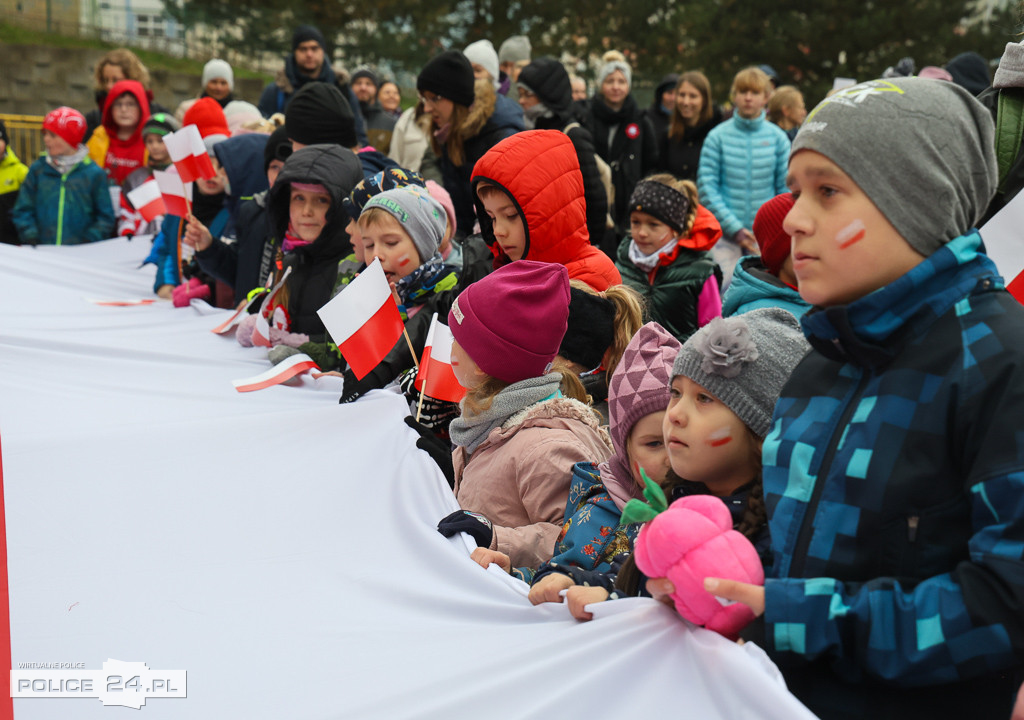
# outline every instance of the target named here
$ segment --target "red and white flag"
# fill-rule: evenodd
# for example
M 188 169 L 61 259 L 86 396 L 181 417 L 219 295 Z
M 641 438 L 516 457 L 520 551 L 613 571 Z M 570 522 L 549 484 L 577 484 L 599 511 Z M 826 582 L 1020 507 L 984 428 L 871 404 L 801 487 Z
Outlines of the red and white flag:
M 283 383 L 298 375 L 311 370 L 319 370 L 315 362 L 305 354 L 300 353 L 290 356 L 269 370 L 256 376 L 233 381 L 233 385 L 238 392 L 251 392 Z
M 286 309 L 280 305 L 275 305 L 277 296 L 283 287 L 290 274 L 292 267 L 287 267 L 280 280 L 265 296 L 257 316 L 252 338 L 254 346 L 270 347 L 270 329 L 272 324 L 279 329 L 287 330 L 289 324 Z
M 164 171 L 154 170 L 153 175 L 159 188 L 167 214 L 184 218 L 188 215 L 190 202 L 192 198 L 192 185 L 182 185 L 182 180 L 177 174 Z
M 362 379 L 380 363 L 401 337 L 404 327 L 396 302 L 379 261 L 375 258 L 368 268 L 357 277 L 338 295 L 318 310 L 318 314 L 357 379 Z
M 145 221 L 150 222 L 162 215 L 166 214 L 166 207 L 158 183 L 152 180 L 147 180 L 135 189 L 128 192 L 127 197 L 135 209 L 141 214 Z
M 210 179 L 216 175 L 201 135 L 196 125 L 190 124 L 173 133 L 169 133 L 163 137 L 164 144 L 181 178 L 181 183 L 188 183 L 201 178 Z
M 457 380 L 451 364 L 451 350 L 453 339 L 450 329 L 438 320 L 437 313 L 434 312 L 414 387 L 428 397 L 457 403 L 464 397 L 466 390 Z

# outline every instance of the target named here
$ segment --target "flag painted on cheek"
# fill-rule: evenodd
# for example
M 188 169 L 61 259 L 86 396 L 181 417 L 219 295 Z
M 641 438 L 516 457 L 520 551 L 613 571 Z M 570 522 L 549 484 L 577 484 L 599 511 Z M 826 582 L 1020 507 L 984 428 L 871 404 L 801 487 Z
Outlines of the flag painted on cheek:
M 852 222 L 837 234 L 835 239 L 840 249 L 845 249 L 853 245 L 861 240 L 865 237 L 866 231 L 864 224 L 861 220 L 857 219 Z

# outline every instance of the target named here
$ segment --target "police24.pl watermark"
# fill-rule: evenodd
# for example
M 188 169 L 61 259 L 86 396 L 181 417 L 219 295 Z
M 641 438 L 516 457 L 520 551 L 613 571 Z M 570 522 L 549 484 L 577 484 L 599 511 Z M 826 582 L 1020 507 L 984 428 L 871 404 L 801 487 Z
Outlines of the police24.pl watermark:
M 11 698 L 98 698 L 104 706 L 121 706 L 141 709 L 149 698 L 186 698 L 186 670 L 152 670 L 143 662 L 126 662 L 108 659 L 100 669 L 85 669 L 84 663 L 55 662 L 35 663 L 19 663 L 19 668 L 11 670 Z

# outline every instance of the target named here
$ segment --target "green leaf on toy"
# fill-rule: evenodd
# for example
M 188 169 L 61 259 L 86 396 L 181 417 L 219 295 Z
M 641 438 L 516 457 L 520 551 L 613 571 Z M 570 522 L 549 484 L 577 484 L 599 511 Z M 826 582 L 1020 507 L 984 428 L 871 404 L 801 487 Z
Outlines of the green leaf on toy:
M 646 486 L 642 493 L 649 502 L 645 503 L 637 499 L 632 499 L 624 506 L 621 520 L 621 524 L 630 524 L 640 522 L 648 522 L 668 508 L 667 499 L 661 487 L 647 475 L 641 467 L 640 474 Z

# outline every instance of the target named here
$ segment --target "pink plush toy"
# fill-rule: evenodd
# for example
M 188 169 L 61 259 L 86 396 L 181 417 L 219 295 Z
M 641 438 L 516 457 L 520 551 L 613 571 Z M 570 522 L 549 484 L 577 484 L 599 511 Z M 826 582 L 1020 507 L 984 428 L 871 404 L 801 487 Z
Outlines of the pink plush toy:
M 187 307 L 190 303 L 191 299 L 196 298 L 206 300 L 210 299 L 211 293 L 209 286 L 202 282 L 197 278 L 193 277 L 187 283 L 183 283 L 175 287 L 172 292 L 173 305 L 176 307 Z
M 741 603 L 726 603 L 704 589 L 703 582 L 706 577 L 729 579 L 760 585 L 764 584 L 764 571 L 757 552 L 751 542 L 742 534 L 734 529 L 730 512 L 722 500 L 709 494 L 681 497 L 642 528 L 635 542 L 635 556 L 637 567 L 650 578 L 665 577 L 676 587 L 672 597 L 679 615 L 694 623 L 715 631 L 731 639 L 736 639 L 740 630 L 755 619 L 749 607 Z

